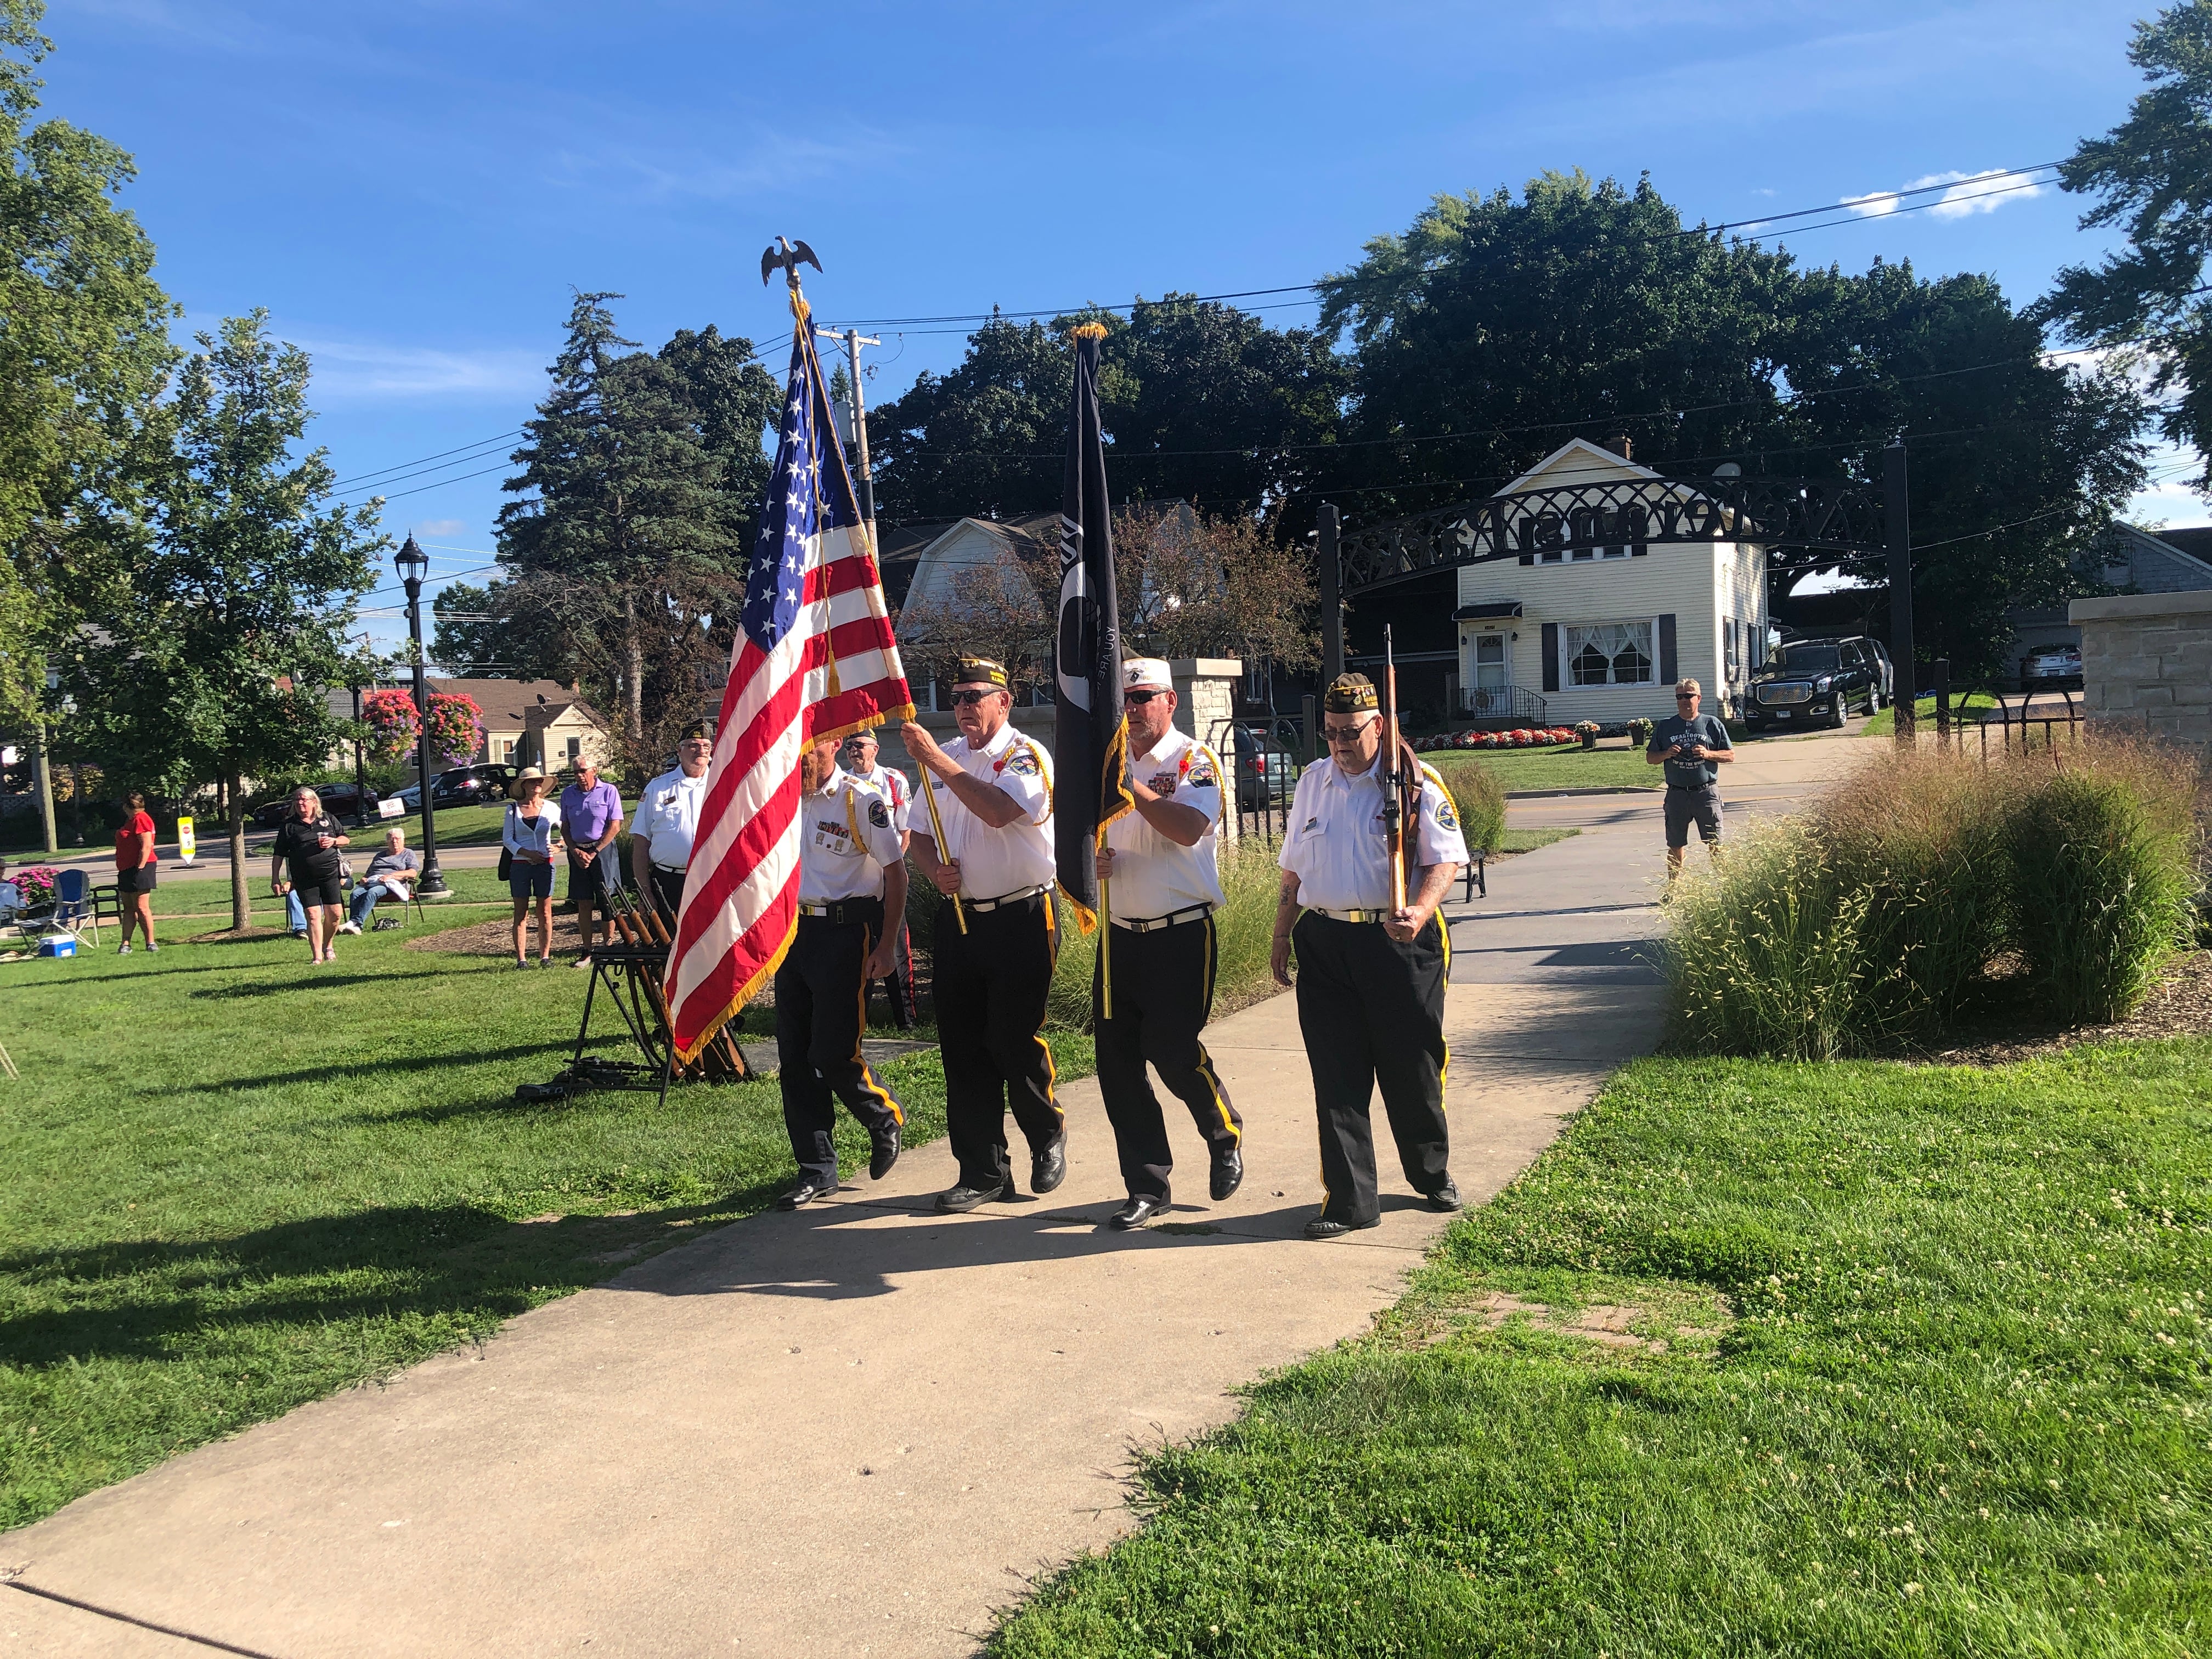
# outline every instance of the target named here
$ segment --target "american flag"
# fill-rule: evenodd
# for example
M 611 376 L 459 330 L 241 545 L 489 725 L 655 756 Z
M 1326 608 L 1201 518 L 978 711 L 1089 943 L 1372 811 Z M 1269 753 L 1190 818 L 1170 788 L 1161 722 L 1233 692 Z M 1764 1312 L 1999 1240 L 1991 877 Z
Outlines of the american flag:
M 708 785 L 674 934 L 665 990 L 678 1055 L 688 1063 L 775 972 L 795 933 L 800 864 L 799 758 L 810 742 L 911 717 L 914 712 L 870 541 L 831 419 L 828 393 L 802 301 L 799 309 L 776 459 L 765 500 L 718 726 Z

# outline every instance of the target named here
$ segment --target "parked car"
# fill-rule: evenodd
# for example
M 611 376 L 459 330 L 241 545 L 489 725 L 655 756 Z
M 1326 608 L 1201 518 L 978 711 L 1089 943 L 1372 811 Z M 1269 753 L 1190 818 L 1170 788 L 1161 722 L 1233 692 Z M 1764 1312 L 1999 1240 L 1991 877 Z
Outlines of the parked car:
M 1294 791 L 1301 767 L 1294 750 L 1286 743 L 1260 727 L 1238 726 L 1232 727 L 1237 809 L 1241 811 L 1260 811 L 1269 805 L 1287 801 Z
M 2081 689 L 2084 684 L 2081 650 L 2077 645 L 2056 645 L 2032 653 L 2021 661 L 2021 685 L 2023 691 Z
M 1787 644 L 1753 679 L 1743 702 L 1744 725 L 1754 734 L 1776 727 L 1842 726 L 1855 706 L 1869 714 L 1886 705 L 1893 682 L 1888 658 L 1878 641 L 1860 636 L 1833 640 L 1802 641 Z
M 364 800 L 353 783 L 329 783 L 315 786 L 325 811 L 335 818 L 349 819 L 359 811 L 374 813 L 381 797 L 373 787 L 368 788 Z M 292 812 L 291 793 L 287 793 L 255 809 L 250 821 L 258 828 L 274 830 Z
M 430 781 L 433 805 L 440 807 L 478 804 L 506 799 L 520 770 L 513 765 L 486 763 L 453 769 L 434 775 Z M 421 785 L 419 780 L 400 789 L 396 795 L 410 813 L 421 811 Z

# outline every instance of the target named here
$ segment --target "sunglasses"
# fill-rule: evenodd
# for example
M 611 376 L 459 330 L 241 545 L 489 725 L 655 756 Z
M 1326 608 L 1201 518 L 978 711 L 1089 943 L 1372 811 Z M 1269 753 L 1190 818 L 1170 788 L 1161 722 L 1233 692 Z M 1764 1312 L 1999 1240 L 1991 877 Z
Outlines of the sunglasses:
M 956 690 L 951 695 L 951 702 L 957 706 L 971 706 L 979 704 L 987 697 L 1000 694 L 999 688 Z
M 1677 693 L 1675 700 L 1679 702 L 1697 700 L 1699 695 L 1696 693 Z
M 1339 726 L 1325 725 L 1322 729 L 1325 740 L 1334 743 L 1348 743 L 1356 742 L 1369 723 L 1363 722 L 1353 726 Z
M 1155 690 L 1129 690 L 1124 693 L 1125 704 L 1141 707 L 1148 704 L 1157 698 L 1170 695 L 1168 691 Z

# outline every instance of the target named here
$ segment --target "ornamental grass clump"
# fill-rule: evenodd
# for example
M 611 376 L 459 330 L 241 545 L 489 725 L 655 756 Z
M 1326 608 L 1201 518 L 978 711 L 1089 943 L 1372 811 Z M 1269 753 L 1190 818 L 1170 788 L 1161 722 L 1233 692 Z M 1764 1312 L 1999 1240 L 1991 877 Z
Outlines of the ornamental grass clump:
M 1667 961 L 1675 998 L 1676 1035 L 1682 1045 L 1699 1050 L 1805 1060 L 1832 1059 L 1854 1046 L 1861 1003 L 1866 994 L 1865 938 L 1870 905 L 1865 887 L 1846 888 L 1811 827 L 1786 820 L 1732 839 L 1726 856 L 1705 870 L 1681 878 L 1674 890 Z
M 1438 757 L 1431 762 L 1451 798 L 1468 848 L 1487 854 L 1496 854 L 1502 843 L 1505 823 L 1505 797 L 1503 785 L 1491 770 L 1474 761 Z
M 2010 820 L 2011 859 L 2016 869 L 2018 934 L 2036 1001 L 2045 1012 L 2069 1023 L 2104 1023 L 2124 1018 L 2143 1000 L 2171 956 L 2190 938 L 2199 885 L 2194 781 L 2168 753 L 2107 741 L 2097 744 L 2026 793 Z

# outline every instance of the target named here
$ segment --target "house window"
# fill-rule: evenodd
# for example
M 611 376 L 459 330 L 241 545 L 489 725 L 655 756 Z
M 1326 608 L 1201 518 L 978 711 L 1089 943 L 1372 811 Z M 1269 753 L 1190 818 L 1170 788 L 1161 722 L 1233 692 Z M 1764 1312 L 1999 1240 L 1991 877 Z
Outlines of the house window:
M 571 736 L 567 740 L 567 757 L 569 766 L 573 769 L 580 759 L 580 736 Z
M 1656 681 L 1652 622 L 1642 621 L 1568 625 L 1562 630 L 1570 682 L 1574 686 L 1650 684 Z
M 1724 620 L 1725 662 L 1727 678 L 1731 681 L 1738 678 L 1740 656 L 1739 633 L 1741 625 L 1737 620 L 1731 617 Z
M 1484 634 L 1474 637 L 1473 655 L 1473 680 L 1476 687 L 1487 690 L 1501 688 L 1507 684 L 1506 639 L 1503 634 Z
M 497 763 L 508 763 L 512 762 L 515 750 L 517 739 L 503 738 L 493 740 L 491 759 Z

